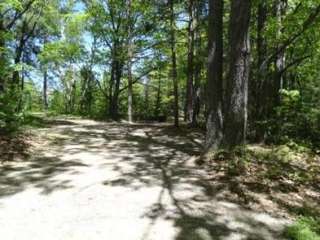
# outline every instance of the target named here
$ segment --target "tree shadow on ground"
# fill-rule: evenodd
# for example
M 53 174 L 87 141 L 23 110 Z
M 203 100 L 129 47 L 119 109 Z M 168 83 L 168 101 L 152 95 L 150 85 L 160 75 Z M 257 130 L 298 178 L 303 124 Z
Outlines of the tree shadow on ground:
M 21 159 L 25 159 L 29 157 L 29 152 L 30 144 L 29 142 L 30 136 L 29 136 L 25 134 L 16 134 L 12 135 L 0 135 L 0 164 L 3 163 L 7 161 L 11 161 L 18 158 Z
M 319 179 L 320 169 L 319 165 L 309 159 L 307 163 L 303 163 L 300 159 L 289 161 L 284 161 L 269 156 L 256 158 L 255 156 L 250 155 L 246 157 L 247 163 L 243 171 L 238 163 L 230 164 L 230 160 L 225 161 L 213 160 L 205 167 L 211 173 L 212 177 L 210 181 L 214 184 L 219 184 L 223 183 L 231 193 L 226 197 L 232 201 L 232 199 L 249 209 L 260 209 L 275 216 L 282 216 L 289 217 L 302 215 L 315 216 L 320 214 L 320 202 Z M 309 209 L 314 209 L 311 215 Z
M 41 115 L 38 115 L 30 114 L 25 116 L 24 123 L 25 125 L 30 126 L 36 128 L 50 128 L 52 127 L 61 125 L 66 126 L 77 125 L 71 118 L 70 120 L 55 118 L 53 117 L 49 118 L 45 118 Z
M 57 154 L 53 157 L 47 157 L 44 153 L 40 153 L 35 158 L 20 166 L 0 166 L 0 197 L 9 196 L 33 187 L 38 189 L 44 194 L 49 194 L 56 191 L 75 187 L 70 180 L 59 177 L 68 174 L 78 174 L 77 169 L 89 166 L 93 163 L 101 169 L 110 168 L 116 173 L 118 177 L 111 178 L 107 176 L 101 183 L 105 187 L 121 187 L 135 191 L 157 187 L 161 189 L 156 202 L 152 203 L 141 217 L 149 219 L 150 223 L 142 239 L 147 239 L 154 224 L 160 219 L 172 222 L 177 232 L 174 238 L 178 240 L 243 239 L 281 239 L 280 235 L 281 229 L 276 222 L 272 222 L 274 219 L 258 211 L 253 211 L 244 207 L 236 201 L 232 202 L 222 194 L 229 186 L 229 181 L 210 182 L 211 173 L 205 169 L 201 169 L 194 165 L 192 157 L 199 155 L 202 150 L 203 133 L 185 128 L 180 130 L 174 129 L 167 125 L 106 123 L 86 124 L 74 124 L 71 120 L 71 124 L 59 125 L 54 129 L 55 139 L 51 139 L 48 145 L 51 151 L 55 150 Z M 96 155 L 96 159 L 78 159 L 78 154 L 84 154 Z M 67 161 L 64 156 L 71 156 Z
M 32 140 L 39 132 L 27 133 L 23 133 L 13 136 L 2 137 L 2 141 L 0 147 L 0 198 L 16 194 L 32 187 L 40 190 L 42 194 L 49 194 L 57 190 L 67 189 L 72 187 L 69 180 L 60 180 L 55 178 L 61 174 L 74 171 L 74 167 L 83 167 L 86 165 L 77 160 L 67 161 L 61 159 L 63 153 L 48 157 L 45 151 L 36 152 L 32 152 L 32 143 L 31 145 Z M 57 126 L 73 126 L 77 125 L 76 123 L 68 120 L 52 119 L 44 119 L 43 117 L 30 115 L 27 120 L 33 127 L 42 128 L 53 128 Z
M 71 188 L 72 186 L 70 181 L 66 179 L 60 179 L 55 177 L 63 174 L 73 172 L 75 167 L 85 167 L 86 165 L 76 161 L 63 161 L 58 157 L 50 157 L 40 156 L 32 159 L 32 160 L 22 163 L 18 165 L 6 165 L 0 166 L 0 198 L 12 195 L 21 192 L 30 188 L 34 188 L 39 189 L 41 193 L 46 195 L 51 193 L 54 191 L 66 189 Z
M 202 145 L 198 137 L 202 137 L 201 133 L 174 130 L 170 127 L 164 126 L 159 127 L 147 125 L 126 125 L 119 128 L 118 124 L 112 125 L 108 124 L 108 130 L 101 135 L 108 142 L 117 141 L 117 144 L 104 144 L 105 148 L 114 153 L 125 152 L 120 162 L 114 166 L 113 170 L 119 172 L 119 178 L 102 182 L 107 186 L 118 186 L 130 188 L 134 190 L 161 185 L 162 189 L 156 202 L 147 209 L 143 217 L 148 217 L 151 221 L 143 239 L 148 239 L 148 233 L 159 217 L 171 219 L 178 231 L 176 239 L 196 240 L 209 239 L 230 239 L 234 236 L 243 239 L 275 239 L 281 239 L 281 232 L 278 227 L 272 228 L 276 223 L 266 224 L 263 219 L 264 215 L 259 212 L 254 212 L 227 201 L 224 207 L 224 202 L 230 199 L 216 199 L 219 192 L 228 187 L 228 183 L 215 186 L 208 181 L 208 173 L 202 169 L 195 169 L 194 165 L 190 165 L 190 157 L 200 154 Z M 169 195 L 175 209 L 173 214 L 164 203 L 162 199 L 165 192 Z M 234 211 L 238 213 L 225 220 L 223 216 Z M 99 126 L 90 126 L 89 129 L 99 130 Z M 226 211 L 221 213 L 216 210 Z

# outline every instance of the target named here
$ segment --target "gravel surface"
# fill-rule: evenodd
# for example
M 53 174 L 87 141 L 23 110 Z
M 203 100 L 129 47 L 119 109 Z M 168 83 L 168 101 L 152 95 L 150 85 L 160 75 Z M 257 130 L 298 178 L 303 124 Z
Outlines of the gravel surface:
M 32 157 L 24 161 L 6 163 L 0 166 L 0 238 L 4 240 L 70 240 L 148 240 L 230 240 L 251 239 L 268 240 L 281 239 L 280 234 L 287 221 L 261 212 L 247 210 L 236 204 L 218 199 L 206 178 L 206 172 L 194 166 L 194 156 L 199 154 L 201 146 L 201 134 L 189 133 L 177 134 L 175 130 L 165 125 L 160 126 L 139 124 L 131 125 L 124 123 L 105 123 L 86 120 L 63 120 L 52 123 L 51 127 L 34 130 L 36 136 L 33 141 Z

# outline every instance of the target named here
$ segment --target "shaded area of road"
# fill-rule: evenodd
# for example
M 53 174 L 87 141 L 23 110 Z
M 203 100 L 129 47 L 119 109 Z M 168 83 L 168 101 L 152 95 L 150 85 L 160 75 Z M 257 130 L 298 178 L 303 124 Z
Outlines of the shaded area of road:
M 193 240 L 264 239 L 281 239 L 280 235 L 286 220 L 278 219 L 264 213 L 245 209 L 238 204 L 219 197 L 221 186 L 211 185 L 205 171 L 194 166 L 192 156 L 200 153 L 202 134 L 196 131 L 176 130 L 167 125 L 158 126 L 138 124 L 134 125 L 115 123 L 105 123 L 86 120 L 59 120 L 52 124 L 48 122 L 43 128 L 36 131 L 37 136 L 31 158 L 22 162 L 11 162 L 0 166 L 0 235 L 6 239 L 108 239 L 112 240 L 141 239 Z

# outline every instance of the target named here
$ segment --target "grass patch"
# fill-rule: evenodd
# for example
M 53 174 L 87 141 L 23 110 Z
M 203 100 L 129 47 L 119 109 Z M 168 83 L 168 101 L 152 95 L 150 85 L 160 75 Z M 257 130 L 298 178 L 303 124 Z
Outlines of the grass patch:
M 311 217 L 301 217 L 292 225 L 287 228 L 286 231 L 285 235 L 291 240 L 320 240 L 320 219 L 316 219 Z
M 47 125 L 45 119 L 44 121 L 45 115 L 43 114 L 35 114 L 27 113 L 29 114 L 25 114 L 24 120 L 23 125 L 24 123 L 24 126 L 32 128 L 45 128 Z

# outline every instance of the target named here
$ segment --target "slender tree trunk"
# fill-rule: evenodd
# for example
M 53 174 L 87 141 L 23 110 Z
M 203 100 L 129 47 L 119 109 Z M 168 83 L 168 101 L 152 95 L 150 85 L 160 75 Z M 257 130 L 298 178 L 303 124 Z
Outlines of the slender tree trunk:
M 48 98 L 47 94 L 48 86 L 48 69 L 47 64 L 44 64 L 43 69 L 43 105 L 46 112 L 48 109 Z M 45 36 L 43 41 L 44 45 L 47 44 L 48 40 L 47 36 Z
M 133 105 L 133 96 L 132 79 L 131 60 L 129 60 L 128 67 L 128 120 L 131 124 L 133 121 L 133 109 L 132 111 Z
M 160 115 L 160 111 L 161 99 L 161 74 L 159 69 L 158 74 L 159 74 L 158 77 L 157 95 L 156 100 L 155 111 L 154 113 L 156 118 L 159 119 Z
M 197 124 L 197 119 L 200 112 L 201 102 L 200 103 L 201 95 L 201 91 L 200 87 L 201 77 L 202 61 L 199 59 L 202 59 L 202 46 L 201 42 L 202 42 L 199 21 L 200 23 L 201 9 L 201 4 L 197 2 L 196 6 L 195 15 L 195 23 L 196 27 L 194 35 L 195 39 L 195 59 L 194 78 L 193 99 L 193 111 L 192 122 L 192 126 L 196 126 Z
M 115 61 L 116 60 L 112 59 L 111 68 L 110 79 L 109 84 L 108 103 L 108 107 L 109 117 L 112 117 L 112 113 L 113 99 L 113 93 L 115 78 Z
M 207 108 L 208 112 L 207 119 L 206 146 L 207 150 L 215 150 L 221 147 L 223 138 L 223 77 L 223 12 L 224 4 L 223 0 L 209 0 L 209 40 L 208 45 L 209 49 L 208 64 L 208 72 L 207 95 Z
M 149 98 L 149 79 L 147 79 L 146 83 L 144 85 L 144 95 L 145 93 L 144 100 L 144 107 L 145 119 L 148 119 L 150 117 L 149 114 L 149 101 L 150 103 Z
M 24 43 L 23 39 L 21 39 L 19 44 L 16 50 L 14 61 L 14 65 L 15 63 L 16 65 L 20 63 L 21 61 L 22 54 L 24 45 Z M 20 81 L 20 76 L 19 71 L 16 70 L 13 72 L 12 81 L 13 86 L 18 86 Z
M 194 91 L 193 98 L 193 106 L 192 117 L 192 121 L 191 125 L 193 126 L 197 126 L 197 119 L 200 112 L 201 103 L 200 101 L 201 97 L 200 80 L 200 76 L 201 66 L 198 62 L 195 68 L 194 78 L 195 78 L 194 84 L 194 88 L 193 93 Z
M 133 53 L 132 48 L 132 23 L 133 25 L 131 18 L 131 0 L 128 0 L 128 12 L 129 24 L 128 43 L 128 62 L 127 66 L 128 70 L 128 119 L 129 123 L 132 123 L 133 121 L 133 109 L 132 111 L 133 105 L 133 98 L 132 79 L 132 57 Z
M 47 112 L 48 108 L 48 98 L 47 94 L 48 86 L 48 73 L 46 65 L 44 70 L 43 77 L 43 100 L 44 108 Z
M 280 97 L 279 92 L 282 88 L 283 90 L 284 82 L 284 76 L 283 71 L 285 68 L 285 50 L 280 50 L 281 46 L 280 42 L 277 47 L 278 49 L 277 48 L 278 53 L 275 59 L 275 66 L 274 87 L 274 97 L 275 105 L 279 105 Z M 275 15 L 277 23 L 277 39 L 280 39 L 283 32 L 283 17 L 286 11 L 287 0 L 275 0 Z
M 88 71 L 87 67 L 83 67 L 80 71 L 81 79 L 81 91 L 80 102 L 80 106 L 79 106 L 81 114 L 87 114 L 87 107 L 86 103 L 87 99 L 86 98 L 88 87 Z
M 22 62 L 21 61 L 22 56 L 26 41 L 29 37 L 30 36 L 25 34 L 27 34 L 27 23 L 24 21 L 23 20 L 21 34 L 17 48 L 15 49 L 15 53 L 14 64 L 16 65 Z M 12 87 L 16 87 L 19 86 L 20 78 L 19 70 L 18 72 L 17 70 L 13 72 L 12 81 Z M 30 32 L 29 34 L 31 34 Z
M 194 102 L 194 78 L 193 80 L 194 74 L 194 48 L 195 30 L 194 32 L 195 26 L 194 1 L 193 0 L 189 0 L 188 9 L 189 14 L 188 33 L 188 51 L 187 72 L 186 97 L 186 101 L 185 118 L 187 122 L 192 123 L 193 119 Z
M 249 67 L 250 57 L 250 47 L 249 30 L 251 6 L 251 0 L 244 1 L 242 0 L 232 0 L 231 5 L 231 13 L 229 30 L 230 56 L 229 55 L 230 60 L 229 73 L 227 84 L 227 104 L 226 120 L 224 126 L 224 141 L 225 147 L 231 149 L 236 146 L 244 144 L 245 142 L 247 126 L 247 110 L 248 88 Z
M 71 106 L 70 111 L 70 113 L 74 113 L 75 112 L 76 96 L 77 89 L 75 88 L 77 88 L 76 83 L 76 71 L 73 65 L 72 67 L 72 75 L 71 92 L 71 97 L 70 108 Z
M 5 56 L 5 43 L 4 34 L 5 32 L 3 20 L 1 16 L 0 17 L 0 95 L 4 90 L 5 86 L 5 76 L 4 78 L 5 72 L 6 63 Z
M 25 86 L 25 67 L 26 66 L 22 65 L 21 72 L 21 91 L 23 91 Z M 23 51 L 22 56 L 22 62 L 23 64 L 27 62 L 27 60 Z
M 174 101 L 174 126 L 177 127 L 179 126 L 179 100 L 178 85 L 177 72 L 176 53 L 176 45 L 175 26 L 175 21 L 174 4 L 174 0 L 169 0 L 170 2 L 170 35 L 171 39 L 170 40 L 171 48 L 171 52 L 172 72 L 173 87 Z
M 264 126 L 261 125 L 261 123 L 264 119 L 267 111 L 267 106 L 271 103 L 268 103 L 268 95 L 270 95 L 271 85 L 267 78 L 267 71 L 268 69 L 266 64 L 262 64 L 265 62 L 267 55 L 267 42 L 265 34 L 267 19 L 268 8 L 267 7 L 267 2 L 261 0 L 258 6 L 257 23 L 257 76 L 252 85 L 254 93 L 251 99 L 252 104 L 254 108 L 253 120 L 257 122 L 255 132 L 256 132 L 255 137 L 258 142 L 262 141 L 264 138 Z
M 267 13 L 268 13 L 267 2 L 263 1 L 261 1 L 258 6 L 257 27 L 257 52 L 258 56 L 257 57 L 258 65 L 257 70 L 258 68 L 258 75 L 263 79 L 258 79 L 259 82 L 266 80 L 262 78 L 264 78 L 266 74 L 266 67 L 262 65 L 266 59 L 267 55 L 267 42 L 264 34 L 266 29 Z M 259 68 L 262 67 L 262 69 Z

